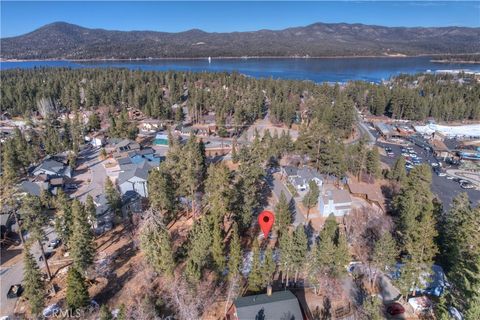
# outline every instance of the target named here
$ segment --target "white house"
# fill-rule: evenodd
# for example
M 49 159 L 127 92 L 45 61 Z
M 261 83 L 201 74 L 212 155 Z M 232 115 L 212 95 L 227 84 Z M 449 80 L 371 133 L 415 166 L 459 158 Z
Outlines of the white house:
M 328 190 L 323 194 L 319 195 L 318 207 L 319 205 L 319 211 L 323 217 L 328 217 L 331 213 L 335 216 L 343 216 L 347 214 L 351 211 L 352 205 L 352 200 L 349 192 L 345 190 L 338 190 Z
M 290 166 L 286 166 L 281 168 L 282 173 L 293 186 L 299 191 L 308 191 L 309 187 L 309 182 L 314 181 L 320 189 L 322 187 L 323 183 L 321 176 L 318 171 L 312 168 L 306 166 L 299 168 Z
M 118 181 L 118 185 L 120 189 L 121 194 L 124 195 L 129 191 L 133 191 L 137 193 L 142 197 L 147 197 L 148 195 L 147 183 L 149 170 L 153 167 L 146 161 L 144 161 L 138 165 L 134 164 L 121 165 L 120 168 L 121 170 L 119 174 Z

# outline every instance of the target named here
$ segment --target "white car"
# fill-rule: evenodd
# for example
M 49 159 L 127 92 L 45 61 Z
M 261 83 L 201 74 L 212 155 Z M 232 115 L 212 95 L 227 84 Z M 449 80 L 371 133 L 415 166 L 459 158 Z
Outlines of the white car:
M 446 179 L 451 180 L 455 179 L 454 178 L 453 176 L 448 175 L 447 174 Z
M 437 167 L 440 165 L 438 163 L 434 162 L 432 162 L 431 165 L 433 167 Z
M 440 172 L 439 171 L 438 176 L 443 177 L 447 176 L 446 175 L 446 173 L 444 172 Z

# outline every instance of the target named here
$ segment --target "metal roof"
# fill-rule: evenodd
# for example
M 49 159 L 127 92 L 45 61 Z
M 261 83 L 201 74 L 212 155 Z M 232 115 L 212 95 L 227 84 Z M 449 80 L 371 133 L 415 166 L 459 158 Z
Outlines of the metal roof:
M 235 300 L 234 303 L 238 319 L 242 320 L 261 319 L 270 319 L 301 320 L 303 318 L 299 303 L 297 299 L 293 293 L 289 291 L 278 291 L 280 292 L 275 292 L 270 295 L 264 294 L 242 297 Z

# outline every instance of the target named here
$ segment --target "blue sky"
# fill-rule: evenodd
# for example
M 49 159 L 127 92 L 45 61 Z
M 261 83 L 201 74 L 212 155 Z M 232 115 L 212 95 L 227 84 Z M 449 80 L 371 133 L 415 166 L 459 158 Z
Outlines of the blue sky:
M 176 32 L 196 28 L 211 32 L 250 31 L 261 29 L 281 29 L 294 26 L 302 26 L 317 22 L 339 22 L 373 24 L 391 26 L 447 26 L 454 25 L 461 26 L 480 27 L 480 2 L 429 2 L 425 1 L 419 2 L 396 1 L 380 2 L 376 1 L 352 2 L 348 1 L 334 2 L 202 2 L 126 2 L 114 1 L 98 2 L 94 1 L 88 2 L 50 2 L 40 1 L 26 2 L 1 0 L 1 37 L 14 36 L 29 32 L 46 24 L 57 21 L 64 21 L 87 27 L 121 30 L 150 30 Z

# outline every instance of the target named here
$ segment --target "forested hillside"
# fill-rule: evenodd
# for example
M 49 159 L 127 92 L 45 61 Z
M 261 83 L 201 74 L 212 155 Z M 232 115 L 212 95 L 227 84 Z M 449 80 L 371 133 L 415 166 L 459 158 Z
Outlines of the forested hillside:
M 290 125 L 294 122 L 317 118 L 334 130 L 340 130 L 342 135 L 348 135 L 354 122 L 353 106 L 368 109 L 373 115 L 385 115 L 398 119 L 423 120 L 429 117 L 445 121 L 480 119 L 480 85 L 471 75 L 402 75 L 395 78 L 389 83 L 378 85 L 359 81 L 349 83 L 344 90 L 339 85 L 317 84 L 309 82 L 251 78 L 235 73 L 146 72 L 121 69 L 79 69 L 75 70 L 63 68 L 54 69 L 4 70 L 1 75 L 2 85 L 0 89 L 2 110 L 14 115 L 30 115 L 39 111 L 39 107 L 46 102 L 54 106 L 55 112 L 89 109 L 94 109 L 99 106 L 108 106 L 118 111 L 127 107 L 137 107 L 149 117 L 175 120 L 174 105 L 185 103 L 193 120 L 198 121 L 202 115 L 215 111 L 217 124 L 221 126 L 227 123 L 239 127 L 246 126 L 265 114 L 268 108 L 273 121 Z
M 382 85 L 370 84 L 363 82 L 354 82 L 348 85 L 349 96 L 354 100 L 359 107 L 368 109 L 373 115 L 385 115 L 397 119 L 424 120 L 429 117 L 445 121 L 468 120 L 480 120 L 480 85 L 472 75 L 461 74 L 456 76 L 448 74 L 441 75 L 425 74 L 416 75 L 401 75 L 395 78 L 389 83 Z
M 480 52 L 480 28 L 451 27 L 433 28 L 419 28 L 389 27 L 369 25 L 340 23 L 333 24 L 317 23 L 302 27 L 289 28 L 282 30 L 262 30 L 250 32 L 210 33 L 195 29 L 177 33 L 146 31 L 115 31 L 99 29 L 90 29 L 62 22 L 56 22 L 42 27 L 27 34 L 15 37 L 1 39 L 1 59 L 94 59 L 179 58 L 205 57 L 278 56 L 292 57 L 297 56 L 359 56 L 384 55 L 453 54 L 476 53 Z
M 7 111 L 12 115 L 30 115 L 40 112 L 39 108 L 46 100 L 52 107 L 53 113 L 77 110 L 81 108 L 94 109 L 98 106 L 110 106 L 112 113 L 128 107 L 138 108 L 148 116 L 155 118 L 175 120 L 174 104 L 186 104 L 193 121 L 199 120 L 201 116 L 210 112 L 215 112 L 217 125 L 221 126 L 227 123 L 235 127 L 242 127 L 265 115 L 266 111 L 270 109 L 272 121 L 289 125 L 299 119 L 298 115 L 302 112 L 319 119 L 333 130 L 340 131 L 340 135 L 348 135 L 353 123 L 353 102 L 341 91 L 339 86 L 319 85 L 309 82 L 251 78 L 235 73 L 202 73 L 133 71 L 122 69 L 46 69 L 12 70 L 2 72 L 1 102 L 3 111 Z

